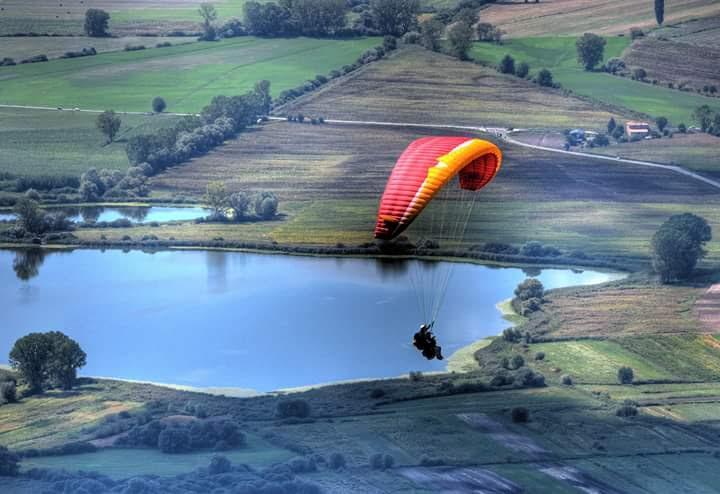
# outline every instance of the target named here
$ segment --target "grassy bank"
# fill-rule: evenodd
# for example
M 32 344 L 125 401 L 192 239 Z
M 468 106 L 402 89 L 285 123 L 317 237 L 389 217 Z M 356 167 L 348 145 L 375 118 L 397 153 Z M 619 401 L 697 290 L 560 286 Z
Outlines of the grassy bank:
M 252 88 L 256 81 L 264 79 L 271 81 L 273 94 L 295 87 L 318 74 L 325 74 L 352 62 L 367 49 L 378 44 L 378 38 L 341 40 L 301 38 L 285 39 L 263 39 L 251 37 L 243 37 L 213 42 L 203 42 L 137 51 L 105 53 L 96 56 L 65 60 L 53 60 L 44 63 L 20 65 L 2 68 L 5 78 L 0 96 L 0 102 L 7 104 L 74 107 L 93 109 L 115 109 L 121 111 L 150 111 L 152 98 L 160 95 L 166 100 L 168 112 L 197 112 L 215 96 L 223 94 L 231 96 L 243 93 Z
M 666 116 L 674 126 L 683 123 L 689 126 L 692 122 L 691 115 L 694 109 L 705 104 L 720 110 L 720 104 L 715 98 L 708 98 L 692 93 L 675 90 L 610 75 L 603 72 L 588 72 L 578 63 L 574 37 L 543 37 L 541 38 L 521 38 L 508 40 L 501 45 L 489 43 L 474 43 L 470 56 L 480 61 L 495 65 L 507 54 L 511 55 L 518 63 L 525 62 L 530 65 L 530 76 L 535 75 L 541 68 L 547 68 L 552 72 L 554 80 L 577 94 L 595 99 L 599 101 L 656 117 Z M 604 61 L 614 57 L 620 57 L 630 43 L 629 38 L 610 37 L 605 40 Z

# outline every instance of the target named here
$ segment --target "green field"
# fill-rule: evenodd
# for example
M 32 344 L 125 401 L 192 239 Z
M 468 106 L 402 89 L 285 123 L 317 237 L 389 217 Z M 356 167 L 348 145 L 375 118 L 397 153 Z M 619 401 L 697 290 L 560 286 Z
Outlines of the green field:
M 24 461 L 22 465 L 24 469 L 37 468 L 80 470 L 93 471 L 118 479 L 139 475 L 151 475 L 170 476 L 188 472 L 208 465 L 215 452 L 209 451 L 175 455 L 167 455 L 157 450 L 145 449 L 104 449 L 96 453 L 32 458 Z M 294 456 L 291 452 L 275 447 L 258 437 L 251 435 L 247 437 L 247 445 L 242 448 L 221 453 L 234 463 L 247 465 L 258 468 L 285 461 Z
M 0 103 L 22 105 L 76 107 L 92 109 L 114 109 L 120 111 L 150 111 L 150 101 L 157 95 L 166 98 L 168 112 L 197 112 L 215 96 L 240 94 L 252 88 L 256 81 L 266 79 L 271 81 L 273 95 L 352 62 L 367 49 L 378 44 L 378 39 L 372 38 L 337 40 L 301 38 L 289 39 L 262 39 L 245 37 L 215 42 L 204 42 L 166 48 L 102 54 L 90 57 L 0 68 L 4 80 L 0 89 Z
M 691 112 L 699 106 L 706 104 L 720 110 L 720 103 L 715 99 L 661 87 L 599 72 L 587 72 L 578 64 L 575 45 L 576 38 L 568 37 L 545 37 L 543 38 L 522 38 L 507 40 L 500 45 L 489 43 L 475 43 L 471 52 L 473 58 L 487 63 L 496 64 L 508 53 L 516 60 L 516 65 L 526 61 L 530 66 L 530 74 L 533 75 L 544 67 L 551 71 L 556 82 L 580 95 L 656 117 L 666 116 L 674 126 L 682 122 L 691 125 Z M 625 37 L 608 37 L 605 49 L 605 60 L 614 57 L 620 57 L 629 44 L 629 39 Z
M 30 176 L 45 175 L 64 176 L 69 175 L 78 176 L 91 167 L 124 170 L 129 165 L 125 149 L 126 139 L 137 133 L 149 132 L 156 128 L 171 124 L 177 117 L 165 116 L 121 115 L 122 125 L 115 142 L 107 145 L 103 136 L 95 126 L 97 115 L 92 113 L 76 112 L 32 110 L 9 108 L 0 108 L 0 172 Z

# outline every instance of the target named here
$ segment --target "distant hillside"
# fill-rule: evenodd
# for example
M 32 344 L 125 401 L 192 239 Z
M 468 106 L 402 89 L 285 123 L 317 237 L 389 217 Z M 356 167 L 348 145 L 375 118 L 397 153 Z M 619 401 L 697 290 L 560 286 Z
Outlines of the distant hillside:
M 538 3 L 527 3 L 523 0 L 509 0 L 490 5 L 480 13 L 482 21 L 499 25 L 511 37 L 558 35 L 575 35 L 587 32 L 609 35 L 627 33 L 631 27 L 656 27 L 652 0 L 543 0 Z M 713 0 L 665 0 L 665 23 L 673 23 L 720 14 L 720 2 Z

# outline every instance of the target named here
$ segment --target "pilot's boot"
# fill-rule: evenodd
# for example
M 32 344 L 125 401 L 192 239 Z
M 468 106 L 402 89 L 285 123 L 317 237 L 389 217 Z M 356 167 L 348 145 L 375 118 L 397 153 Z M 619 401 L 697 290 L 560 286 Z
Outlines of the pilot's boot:
M 442 350 L 440 346 L 436 346 L 435 351 L 437 360 L 443 360 L 443 355 L 442 357 L 441 350 Z

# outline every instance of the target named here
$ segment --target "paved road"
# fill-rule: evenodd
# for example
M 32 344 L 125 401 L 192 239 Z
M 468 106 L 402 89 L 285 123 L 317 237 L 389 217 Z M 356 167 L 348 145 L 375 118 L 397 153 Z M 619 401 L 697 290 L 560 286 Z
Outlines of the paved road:
M 720 190 L 720 182 L 703 176 L 682 167 L 652 162 L 628 159 L 574 151 L 569 151 L 526 143 L 510 137 L 514 134 L 524 129 L 515 129 L 511 130 L 496 127 L 448 125 L 438 124 L 422 124 L 402 122 L 364 121 L 331 119 L 326 119 L 325 122 L 330 124 L 351 125 L 364 125 L 388 127 L 411 128 L 444 129 L 478 131 L 493 134 L 505 141 L 523 147 L 555 153 L 578 156 L 617 163 L 623 163 L 668 170 L 702 182 Z M 9 108 L 94 113 L 101 113 L 105 110 L 14 105 L 0 105 L 0 108 Z M 147 112 L 129 112 L 115 111 L 119 114 L 134 115 L 147 115 L 153 113 Z M 172 113 L 168 112 L 163 115 L 183 116 L 198 115 L 190 113 Z M 269 120 L 283 121 L 287 118 L 270 116 Z

